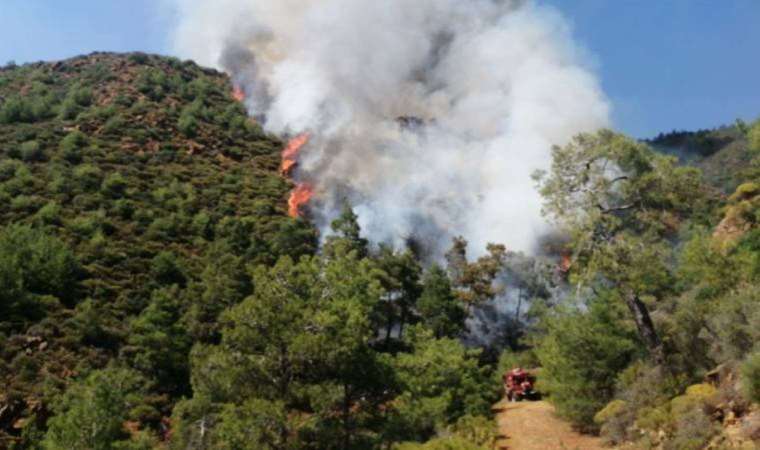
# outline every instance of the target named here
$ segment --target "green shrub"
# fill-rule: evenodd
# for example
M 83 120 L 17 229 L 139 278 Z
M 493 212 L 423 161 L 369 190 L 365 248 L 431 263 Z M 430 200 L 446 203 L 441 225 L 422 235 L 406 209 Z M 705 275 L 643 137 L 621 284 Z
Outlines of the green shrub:
M 252 399 L 239 406 L 227 405 L 220 415 L 220 424 L 216 431 L 219 446 L 243 449 L 272 449 L 288 447 L 286 437 L 290 433 L 286 407 L 280 402 L 273 402 L 257 399 Z
M 181 321 L 181 302 L 179 289 L 174 286 L 169 288 L 153 290 L 149 305 L 130 324 L 129 345 L 134 348 L 130 352 L 130 366 L 155 379 L 160 383 L 162 391 L 180 394 L 187 392 L 189 385 L 189 362 L 187 357 L 192 343 Z
M 183 113 L 178 120 L 177 127 L 180 132 L 187 137 L 191 138 L 196 136 L 198 129 L 198 123 L 193 115 Z
M 391 450 L 487 450 L 493 447 L 488 447 L 480 446 L 461 437 L 455 436 L 450 436 L 433 439 L 425 443 L 408 442 L 394 445 Z
M 478 366 L 477 352 L 467 350 L 458 340 L 449 338 L 435 339 L 432 332 L 419 325 L 408 328 L 407 340 L 414 351 L 410 353 L 399 353 L 392 362 L 403 391 L 396 403 L 396 416 L 393 427 L 398 438 L 419 440 L 431 436 L 436 429 L 450 424 L 467 415 L 478 416 L 488 414 L 491 405 L 497 398 L 485 370 Z
M 101 189 L 103 193 L 113 198 L 117 198 L 123 196 L 126 190 L 127 185 L 127 181 L 125 177 L 119 173 L 112 173 L 106 177 L 102 184 Z
M 132 63 L 137 65 L 141 65 L 145 64 L 149 61 L 149 57 L 147 54 L 140 52 L 136 52 L 131 54 L 128 56 L 128 61 Z
M 717 395 L 717 390 L 711 385 L 706 383 L 689 386 L 684 394 L 673 398 L 670 403 L 670 410 L 673 417 L 676 421 L 680 418 L 689 414 L 694 410 L 698 410 L 706 413 L 712 409 L 712 404 Z
M 753 402 L 760 404 L 760 352 L 755 352 L 747 357 L 741 367 L 742 380 L 741 382 L 746 396 Z
M 210 94 L 216 90 L 214 85 L 207 78 L 203 77 L 198 77 L 191 81 L 188 85 L 190 95 L 189 99 L 193 99 L 202 101 L 206 99 Z
M 125 108 L 129 108 L 130 107 L 134 104 L 135 100 L 134 98 L 130 96 L 123 93 L 120 93 L 115 97 L 114 102 L 117 105 Z
M 136 85 L 139 92 L 145 95 L 150 99 L 154 101 L 159 101 L 163 99 L 167 91 L 167 81 L 166 76 L 163 72 L 153 68 L 146 68 L 140 72 L 136 81 Z
M 625 401 L 619 399 L 615 399 L 610 402 L 601 410 L 594 415 L 594 420 L 598 425 L 602 425 L 615 417 L 619 415 L 626 409 L 627 405 Z
M 180 234 L 180 224 L 176 214 L 172 214 L 165 217 L 159 217 L 155 218 L 148 228 L 146 235 L 147 238 L 158 241 L 170 241 L 176 239 Z
M 102 131 L 105 134 L 109 135 L 113 135 L 117 134 L 123 130 L 126 125 L 126 121 L 122 117 L 117 115 L 118 116 L 111 117 L 104 125 Z
M 96 166 L 88 164 L 77 167 L 74 171 L 74 177 L 84 191 L 89 191 L 97 190 L 100 186 L 102 181 L 102 171 Z
M 744 200 L 750 199 L 760 193 L 760 185 L 754 182 L 747 182 L 738 186 L 733 194 L 729 198 L 729 202 L 738 202 Z
M 21 159 L 21 151 L 20 146 L 13 146 L 7 149 L 7 156 L 8 158 L 17 159 Z
M 135 211 L 135 207 L 134 203 L 129 200 L 125 199 L 118 199 L 114 204 L 114 211 L 118 216 L 124 220 L 131 220 L 133 216 Z
M 67 228 L 80 237 L 84 239 L 88 239 L 92 237 L 99 228 L 99 221 L 95 217 L 87 215 L 89 216 L 80 216 L 73 219 L 67 223 Z
M 91 373 L 88 377 L 73 384 L 54 407 L 55 416 L 50 419 L 49 426 L 44 443 L 44 448 L 59 449 L 73 449 L 112 450 L 115 442 L 128 440 L 129 436 L 122 424 L 129 418 L 128 413 L 131 406 L 141 401 L 144 391 L 144 382 L 135 372 L 125 369 L 108 368 Z
M 70 95 L 73 100 L 80 106 L 87 107 L 91 105 L 93 100 L 93 94 L 91 89 L 87 87 L 78 87 L 73 90 Z
M 462 417 L 453 425 L 446 430 L 456 437 L 465 439 L 469 442 L 485 448 L 494 448 L 498 437 L 497 428 L 494 419 L 483 416 L 474 416 L 468 415 Z
M 38 121 L 50 118 L 54 116 L 54 109 L 53 107 L 54 101 L 52 97 L 45 95 L 47 96 L 40 96 L 36 98 L 32 99 L 30 105 L 31 115 L 34 119 L 34 121 Z
M 0 107 L 0 124 L 11 124 L 20 122 L 31 123 L 46 119 L 53 115 L 53 107 L 54 99 L 43 92 L 33 92 L 25 97 L 20 97 L 16 96 L 8 98 Z
M 636 412 L 635 423 L 638 428 L 654 432 L 658 432 L 661 430 L 671 429 L 672 416 L 670 410 L 670 404 L 666 404 L 655 407 L 650 406 L 642 408 Z M 624 412 L 622 408 L 619 412 L 620 413 Z M 619 443 L 622 441 L 616 441 Z
M 160 164 L 165 164 L 177 161 L 178 151 L 173 147 L 169 145 L 165 145 L 153 156 L 155 161 Z
M 748 141 L 750 150 L 757 151 L 755 152 L 760 152 L 760 118 L 753 123 L 747 134 Z
M 48 235 L 42 231 L 19 225 L 14 225 L 0 231 L 0 258 L 3 262 L 0 266 L 0 280 L 7 282 L 11 277 L 2 271 L 11 270 L 18 281 L 13 283 L 16 287 L 37 295 L 49 295 L 68 300 L 74 297 L 75 293 L 74 287 L 78 281 L 80 267 L 73 254 L 63 242 L 56 238 Z M 2 303 L 4 294 L 0 292 L 0 303 Z M 9 291 L 14 291 L 9 287 L 5 287 Z
M 170 285 L 175 284 L 182 285 L 186 282 L 186 278 L 177 260 L 177 258 L 172 252 L 164 251 L 155 256 L 151 261 L 151 273 L 155 281 L 163 285 Z
M 616 309 L 621 304 L 609 294 L 593 300 L 588 312 L 575 311 L 557 314 L 547 319 L 547 334 L 535 351 L 542 368 L 538 389 L 548 392 L 560 415 L 579 427 L 589 430 L 596 430 L 599 426 L 594 423 L 594 417 L 612 398 L 615 392 L 615 378 L 631 361 L 639 351 L 633 332 L 622 325 L 618 318 L 623 313 Z
M 62 194 L 67 195 L 71 193 L 74 185 L 70 177 L 65 174 L 56 174 L 52 179 L 48 185 L 49 192 L 56 194 Z
M 213 224 L 211 218 L 206 211 L 201 211 L 194 216 L 192 220 L 191 227 L 192 230 L 195 235 L 203 237 L 205 239 L 210 240 L 213 235 Z
M 9 160 L 8 159 L 0 161 L 0 182 L 3 182 L 13 178 L 16 174 L 16 172 L 20 166 L 23 166 L 20 162 L 13 160 Z
M 94 107 L 81 113 L 77 118 L 79 122 L 91 122 L 89 121 L 105 122 L 112 117 L 117 113 L 116 106 L 110 105 L 106 106 Z
M 41 148 L 39 143 L 36 141 L 29 141 L 23 143 L 20 148 L 21 159 L 27 162 L 37 162 L 44 161 L 45 157 L 44 153 Z
M 82 160 L 82 148 L 87 145 L 88 141 L 87 136 L 79 131 L 72 131 L 63 138 L 60 143 L 59 146 L 62 156 L 65 160 L 73 164 L 79 164 Z
M 18 195 L 12 199 L 11 205 L 11 209 L 15 211 L 29 214 L 33 213 L 41 207 L 41 200 L 38 196 Z
M 227 157 L 237 160 L 241 160 L 245 154 L 243 150 L 239 147 L 233 146 L 234 147 L 229 147 L 225 148 L 224 153 Z
M 60 224 L 61 208 L 55 201 L 49 202 L 38 211 L 36 215 L 36 219 L 43 224 L 48 225 L 55 225 Z
M 671 438 L 666 440 L 663 446 L 663 450 L 700 450 L 705 448 L 705 446 L 716 433 L 716 425 L 711 421 L 709 416 L 701 409 L 697 407 L 694 407 L 675 415 L 675 421 L 674 425 L 675 431 Z
M 34 190 L 35 179 L 28 168 L 25 164 L 19 163 L 13 178 L 6 181 L 3 185 L 3 190 L 13 196 L 25 194 L 31 194 Z
M 10 124 L 27 120 L 31 115 L 28 105 L 21 99 L 17 97 L 13 97 L 6 100 L 0 107 L 0 123 L 6 124 Z
M 740 360 L 750 353 L 760 338 L 760 286 L 751 285 L 719 298 L 706 320 L 710 329 L 715 330 L 716 337 L 711 343 L 711 356 L 719 361 Z M 748 259 L 746 266 L 753 266 L 752 271 L 760 269 L 760 267 L 755 265 L 760 263 L 757 249 L 751 248 L 760 243 L 760 239 L 752 239 L 758 241 L 751 245 L 745 241 L 740 244 L 739 252 L 743 253 Z M 748 233 L 747 237 L 760 237 L 760 234 Z
M 82 109 L 78 104 L 74 98 L 68 97 L 60 104 L 59 110 L 59 118 L 63 120 L 72 120 L 76 118 Z

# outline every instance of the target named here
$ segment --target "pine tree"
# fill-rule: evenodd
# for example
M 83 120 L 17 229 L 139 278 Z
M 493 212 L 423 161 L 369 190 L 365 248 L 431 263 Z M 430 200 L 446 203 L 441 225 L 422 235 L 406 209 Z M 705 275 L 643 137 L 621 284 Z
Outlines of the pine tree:
M 423 281 L 423 289 L 418 304 L 418 310 L 423 322 L 433 333 L 436 338 L 450 337 L 455 338 L 459 337 L 465 329 L 466 312 L 452 290 L 449 278 L 440 266 L 434 265 L 427 272 Z
M 642 341 L 657 364 L 665 363 L 665 351 L 661 337 L 656 329 L 646 299 L 665 296 L 673 286 L 673 275 L 669 262 L 672 257 L 672 249 L 668 240 L 677 233 L 679 223 L 701 207 L 704 197 L 698 169 L 677 166 L 674 158 L 658 155 L 645 145 L 604 129 L 597 133 L 577 136 L 569 145 L 553 148 L 551 173 L 535 173 L 544 201 L 544 212 L 556 220 L 572 238 L 571 244 L 574 251 L 574 277 L 577 282 L 613 287 L 619 292 L 637 326 Z
M 349 204 L 345 203 L 342 209 L 340 216 L 332 222 L 331 227 L 334 234 L 326 238 L 323 250 L 326 257 L 335 257 L 346 254 L 350 252 L 356 252 L 356 256 L 361 259 L 367 256 L 369 252 L 369 245 L 367 240 L 361 237 L 361 229 L 358 223 L 358 217 L 354 212 Z

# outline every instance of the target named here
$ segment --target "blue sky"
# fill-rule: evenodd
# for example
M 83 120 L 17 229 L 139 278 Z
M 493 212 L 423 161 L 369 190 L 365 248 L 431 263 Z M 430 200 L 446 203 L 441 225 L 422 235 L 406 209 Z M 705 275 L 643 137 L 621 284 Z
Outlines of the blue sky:
M 709 128 L 741 118 L 749 121 L 760 115 L 760 0 L 536 0 L 540 3 L 551 5 L 563 12 L 573 26 L 576 38 L 591 54 L 605 91 L 613 102 L 615 127 L 638 138 L 673 129 Z M 160 53 L 169 53 L 167 26 L 172 17 L 166 10 L 158 11 L 159 0 L 0 0 L 0 64 L 12 60 L 21 63 L 30 61 L 59 59 L 96 50 L 122 51 L 137 50 Z
M 576 38 L 595 56 L 597 67 L 605 91 L 613 102 L 615 126 L 637 137 L 644 137 L 673 129 L 711 128 L 718 125 L 732 122 L 737 118 L 748 120 L 760 117 L 760 0 L 540 0 L 559 8 L 574 26 Z

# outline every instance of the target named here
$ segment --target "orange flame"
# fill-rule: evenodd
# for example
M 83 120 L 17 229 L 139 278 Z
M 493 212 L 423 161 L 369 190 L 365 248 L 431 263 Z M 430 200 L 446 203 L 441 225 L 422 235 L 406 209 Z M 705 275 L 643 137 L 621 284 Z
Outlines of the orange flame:
M 564 251 L 561 255 L 561 259 L 558 267 L 561 273 L 565 274 L 569 272 L 571 268 L 572 264 L 572 261 L 570 253 L 566 251 Z
M 280 169 L 282 174 L 289 174 L 293 167 L 296 165 L 298 156 L 302 148 L 308 143 L 310 136 L 308 133 L 302 133 L 290 140 L 282 152 L 282 161 Z
M 286 174 L 290 173 L 291 169 L 296 165 L 296 161 L 294 160 L 283 160 L 281 166 L 281 173 Z
M 243 90 L 240 86 L 233 86 L 232 96 L 235 100 L 239 102 L 243 102 L 244 101 L 246 96 L 244 91 Z
M 280 170 L 283 175 L 289 175 L 295 166 L 300 152 L 309 141 L 310 137 L 309 133 L 301 133 L 289 141 L 282 152 L 282 160 Z M 294 218 L 300 217 L 302 207 L 309 202 L 315 192 L 310 184 L 301 182 L 297 184 L 292 192 L 288 201 L 288 214 Z
M 301 207 L 307 204 L 312 197 L 314 193 L 313 187 L 307 183 L 299 183 L 291 193 L 288 202 L 289 209 L 288 210 L 289 217 L 296 218 L 301 216 Z

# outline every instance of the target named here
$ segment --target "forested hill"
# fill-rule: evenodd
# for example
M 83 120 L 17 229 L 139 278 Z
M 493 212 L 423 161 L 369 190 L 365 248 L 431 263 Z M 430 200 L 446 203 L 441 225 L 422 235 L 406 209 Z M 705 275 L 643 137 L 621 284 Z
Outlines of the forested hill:
M 643 143 L 609 130 L 581 134 L 552 151 L 549 170 L 534 174 L 545 212 L 556 228 L 541 255 L 523 255 L 491 242 L 476 260 L 468 256 L 468 242 L 456 237 L 441 266 L 422 260 L 415 245 L 399 249 L 368 242 L 349 203 L 320 240 L 307 220 L 289 218 L 286 203 L 293 184 L 280 173 L 282 141 L 263 132 L 236 99 L 228 76 L 175 58 L 99 53 L 55 63 L 42 63 L 0 68 L 0 449 L 483 450 L 494 448 L 497 435 L 490 408 L 502 392 L 502 374 L 516 367 L 536 369 L 539 391 L 577 430 L 600 435 L 610 444 L 656 449 L 752 448 L 760 437 L 760 121 L 705 132 L 676 133 Z
M 317 231 L 306 221 L 288 217 L 286 203 L 293 184 L 280 174 L 282 141 L 263 132 L 236 99 L 228 76 L 185 61 L 142 54 L 119 55 L 99 53 L 60 62 L 0 69 L 0 384 L 0 449 L 354 449 L 385 448 L 411 440 L 399 448 L 412 449 L 441 433 L 442 444 L 480 450 L 494 439 L 495 429 L 488 415 L 500 389 L 492 358 L 462 345 L 467 311 L 497 295 L 491 284 L 508 256 L 503 246 L 492 245 L 487 256 L 468 263 L 465 241 L 456 241 L 448 271 L 436 266 L 425 268 L 412 251 L 368 245 L 348 204 L 317 255 Z
M 682 163 L 689 164 L 701 169 L 705 181 L 726 193 L 731 193 L 744 178 L 741 173 L 746 170 L 752 161 L 752 153 L 747 151 L 748 147 L 747 136 L 749 125 L 739 120 L 734 125 L 724 126 L 709 130 L 687 131 L 674 131 L 667 133 L 662 133 L 652 139 L 644 141 L 658 151 L 678 157 Z
M 0 449 L 37 429 L 32 418 L 42 427 L 50 413 L 51 403 L 74 378 L 122 359 L 132 366 L 153 367 L 162 357 L 186 359 L 191 339 L 171 328 L 177 319 L 163 303 L 182 302 L 183 326 L 193 338 L 206 339 L 214 335 L 216 312 L 250 290 L 244 272 L 246 264 L 271 263 L 282 255 L 297 256 L 314 251 L 316 233 L 306 224 L 286 217 L 286 198 L 291 185 L 277 173 L 282 143 L 247 118 L 244 107 L 231 97 L 232 87 L 227 75 L 176 59 L 136 54 L 125 55 L 99 53 L 58 62 L 0 68 L 0 384 Z M 188 391 L 187 374 L 162 373 L 143 405 L 157 420 L 170 414 L 172 399 Z M 160 310 L 153 319 L 139 315 L 150 305 Z M 164 367 L 182 371 L 183 364 L 166 363 Z M 144 347 L 165 350 L 161 355 L 149 354 Z

